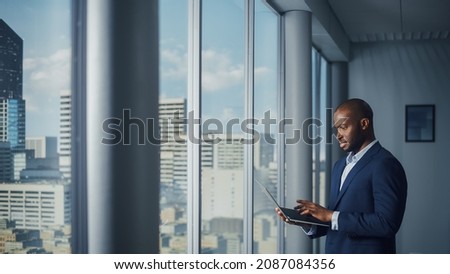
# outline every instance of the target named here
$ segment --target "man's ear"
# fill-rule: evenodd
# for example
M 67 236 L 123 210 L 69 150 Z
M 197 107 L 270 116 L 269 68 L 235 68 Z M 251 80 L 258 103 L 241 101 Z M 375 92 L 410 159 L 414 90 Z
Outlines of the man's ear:
M 361 127 L 363 130 L 367 130 L 369 127 L 370 122 L 368 118 L 364 118 L 362 119 L 361 119 L 360 123 Z

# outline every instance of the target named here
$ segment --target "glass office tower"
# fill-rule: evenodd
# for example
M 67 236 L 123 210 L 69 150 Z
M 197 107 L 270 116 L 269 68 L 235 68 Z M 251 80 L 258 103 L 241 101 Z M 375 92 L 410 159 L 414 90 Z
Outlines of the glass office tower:
M 22 94 L 23 52 L 23 40 L 0 18 L 0 99 L 5 99 L 9 98 L 18 99 L 22 99 Z
M 20 150 L 25 149 L 25 102 L 22 98 L 23 51 L 23 41 L 4 21 L 0 19 L 0 141 L 9 142 L 12 150 Z

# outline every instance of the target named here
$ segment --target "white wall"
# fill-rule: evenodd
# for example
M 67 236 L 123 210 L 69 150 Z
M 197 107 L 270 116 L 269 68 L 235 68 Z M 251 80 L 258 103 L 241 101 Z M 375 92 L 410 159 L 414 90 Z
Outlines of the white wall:
M 450 143 L 449 139 L 450 133 L 450 67 L 450 41 L 411 41 L 407 42 L 363 43 L 352 45 L 352 58 L 349 64 L 349 96 L 362 98 L 370 104 L 374 111 L 374 122 L 377 139 L 398 158 L 405 168 L 408 180 L 408 198 L 405 216 L 397 241 L 399 253 L 450 253 Z M 434 143 L 405 143 L 405 108 L 406 104 L 436 104 L 436 134 Z

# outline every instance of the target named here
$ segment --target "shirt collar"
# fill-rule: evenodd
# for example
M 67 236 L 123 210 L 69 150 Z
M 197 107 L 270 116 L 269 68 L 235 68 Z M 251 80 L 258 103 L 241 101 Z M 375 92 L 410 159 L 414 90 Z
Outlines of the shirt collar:
M 349 153 L 346 159 L 346 163 L 347 165 L 351 163 L 354 164 L 356 164 L 365 154 L 374 144 L 378 142 L 378 140 L 374 140 L 369 144 L 357 153 L 355 154 L 352 152 Z

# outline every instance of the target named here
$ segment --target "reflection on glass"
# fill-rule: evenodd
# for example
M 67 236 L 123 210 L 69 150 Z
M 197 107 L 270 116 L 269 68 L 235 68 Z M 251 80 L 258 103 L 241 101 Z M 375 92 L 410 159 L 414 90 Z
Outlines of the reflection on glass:
M 241 253 L 243 236 L 243 168 L 244 146 L 240 141 L 243 136 L 240 126 L 244 116 L 244 15 L 244 1 L 214 0 L 204 0 L 202 13 L 202 109 L 204 141 L 202 151 L 202 199 L 201 216 L 202 220 L 201 241 L 201 253 Z
M 0 253 L 71 253 L 71 186 L 70 167 L 71 151 L 70 145 L 71 135 L 71 78 L 70 74 L 71 58 L 71 13 L 69 0 L 55 1 L 26 1 L 14 2 L 6 0 L 0 0 L 0 229 Z
M 278 143 L 277 126 L 277 95 L 278 91 L 277 80 L 278 72 L 277 68 L 278 56 L 277 51 L 278 31 L 277 15 L 270 10 L 262 1 L 255 1 L 255 86 L 254 99 L 255 119 L 261 122 L 255 128 L 260 136 L 260 140 L 254 144 L 254 173 L 255 179 L 265 185 L 275 198 L 277 194 L 277 176 L 278 172 L 276 154 L 276 147 Z M 277 253 L 277 217 L 274 211 L 274 207 L 270 200 L 261 192 L 259 187 L 255 184 L 254 193 L 254 253 Z

